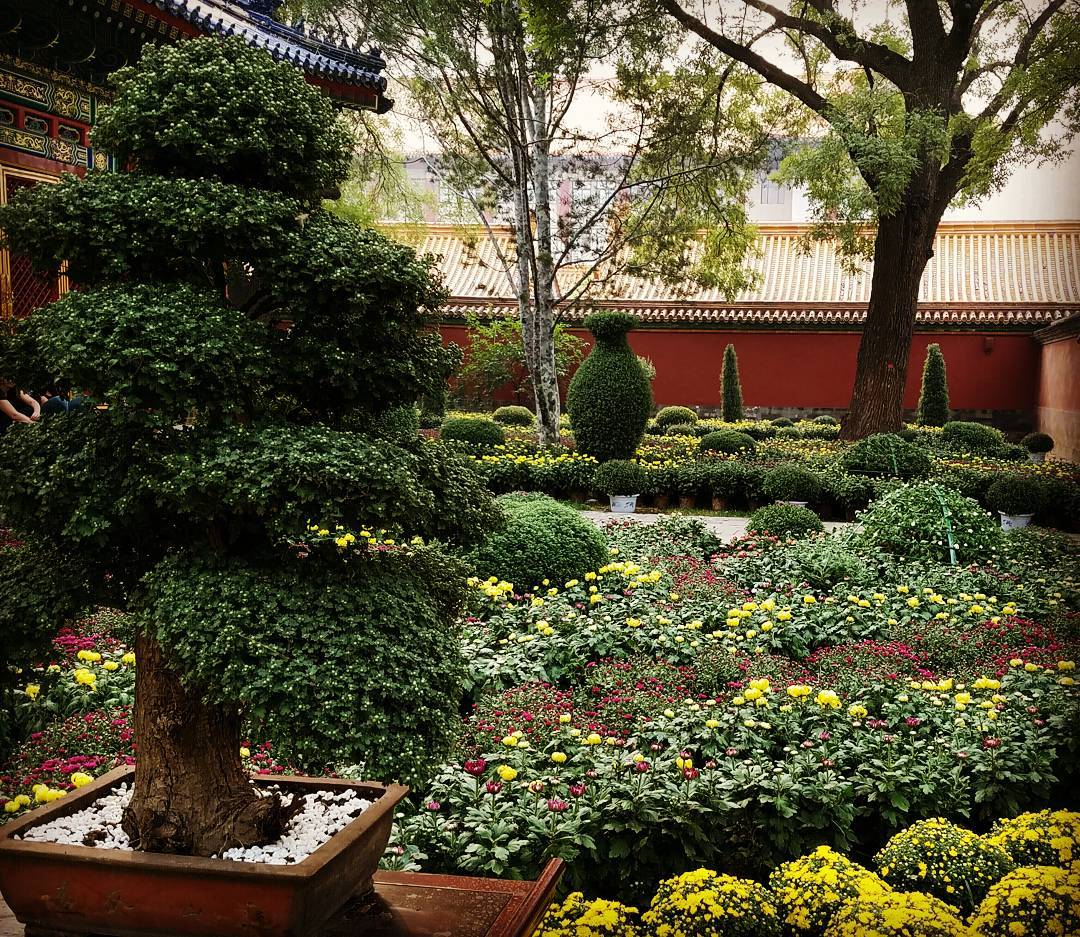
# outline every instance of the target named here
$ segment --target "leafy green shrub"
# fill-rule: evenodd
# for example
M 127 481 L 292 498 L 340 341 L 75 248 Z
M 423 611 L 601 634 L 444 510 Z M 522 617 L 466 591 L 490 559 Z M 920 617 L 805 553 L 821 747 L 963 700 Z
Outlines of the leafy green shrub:
M 593 482 L 595 488 L 607 494 L 622 495 L 632 495 L 641 493 L 645 485 L 645 473 L 640 464 L 626 460 L 609 460 L 598 467 L 595 472 Z
M 868 568 L 866 562 L 839 540 L 832 536 L 802 539 L 785 552 L 790 564 L 790 572 L 787 577 L 792 581 L 804 581 L 815 589 L 828 590 L 841 581 L 864 582 L 868 579 Z
M 1041 482 L 1037 479 L 1007 472 L 993 482 L 986 491 L 986 501 L 990 508 L 1007 515 L 1034 514 L 1039 512 L 1045 502 L 1045 490 Z
M 817 475 L 809 469 L 797 463 L 783 463 L 771 469 L 765 474 L 763 487 L 765 495 L 777 501 L 813 501 L 820 495 L 821 484 Z
M 657 414 L 655 418 L 656 423 L 662 427 L 666 427 L 672 424 L 692 424 L 698 422 L 698 416 L 696 412 L 688 407 L 678 406 L 668 406 L 661 409 Z
M 912 559 L 965 565 L 989 560 L 1002 546 L 1002 535 L 998 523 L 978 503 L 943 485 L 924 481 L 903 486 L 876 500 L 860 517 L 863 529 L 860 539 L 865 545 Z
M 939 344 L 933 343 L 927 346 L 922 375 L 921 387 L 917 410 L 917 422 L 922 425 L 931 426 L 944 426 L 949 417 L 949 403 L 945 361 Z
M 844 452 L 841 461 L 843 466 L 848 472 L 870 475 L 889 475 L 901 478 L 922 477 L 929 474 L 932 465 L 929 455 L 921 448 L 905 441 L 896 434 L 884 433 L 869 436 L 857 442 Z
M 506 515 L 506 526 L 490 535 L 468 558 L 481 578 L 493 576 L 514 584 L 518 591 L 524 591 L 547 579 L 561 583 L 602 566 L 608 557 L 606 542 L 599 529 L 573 509 L 544 496 L 525 498 L 509 494 L 498 499 Z
M 709 433 L 700 440 L 698 448 L 701 453 L 717 452 L 726 454 L 753 453 L 756 449 L 756 441 L 745 433 L 728 430 L 720 430 Z
M 749 518 L 747 525 L 748 532 L 757 533 L 769 533 L 782 539 L 791 538 L 797 539 L 824 530 L 823 525 L 817 514 L 807 508 L 796 505 L 774 504 L 757 509 Z
M 403 405 L 389 408 L 376 419 L 375 431 L 378 435 L 391 439 L 407 439 L 416 437 L 420 429 L 420 412 L 414 405 Z
M 475 417 L 457 417 L 446 420 L 442 425 L 440 435 L 442 439 L 465 442 L 473 445 L 491 448 L 505 443 L 505 434 L 502 428 L 496 423 L 485 418 Z
M 676 423 L 667 425 L 664 430 L 664 434 L 670 436 L 697 436 L 697 427 L 691 423 Z
M 722 417 L 725 422 L 736 422 L 743 419 L 743 401 L 738 368 L 737 356 L 733 344 L 728 344 L 725 350 L 721 375 L 721 389 Z
M 1053 439 L 1050 435 L 1040 432 L 1032 432 L 1027 435 L 1021 440 L 1021 444 L 1028 452 L 1035 453 L 1047 453 L 1053 450 L 1055 444 Z
M 535 423 L 535 416 L 529 409 L 523 406 L 503 406 L 496 409 L 493 414 L 492 419 L 497 423 L 510 426 L 532 427 Z
M 953 421 L 945 424 L 942 431 L 942 438 L 952 449 L 975 454 L 991 454 L 1001 449 L 1004 443 L 1004 438 L 1001 432 L 993 427 L 970 421 Z
M 595 345 L 572 379 L 567 393 L 567 406 L 578 450 L 602 460 L 631 458 L 641 439 L 652 408 L 652 391 L 650 383 L 628 343 L 626 334 L 638 321 L 628 313 L 604 312 L 586 316 L 585 325 L 595 336 Z
M 793 426 L 784 426 L 777 429 L 775 433 L 775 438 L 794 439 L 798 439 L 803 437 L 803 435 L 798 429 Z
M 812 422 L 819 424 L 833 426 L 838 425 L 839 421 L 833 416 L 827 414 L 823 414 L 814 418 Z
M 794 426 L 794 422 L 788 418 L 781 417 L 772 420 L 771 425 L 777 429 L 784 428 L 789 428 Z
M 737 461 L 726 461 L 702 462 L 706 487 L 713 496 L 744 503 L 760 493 L 763 483 L 764 472 L 760 467 Z
M 1017 462 L 1022 462 L 1028 459 L 1029 451 L 1024 446 L 1015 444 L 1005 444 L 998 454 L 998 457 L 1004 461 Z

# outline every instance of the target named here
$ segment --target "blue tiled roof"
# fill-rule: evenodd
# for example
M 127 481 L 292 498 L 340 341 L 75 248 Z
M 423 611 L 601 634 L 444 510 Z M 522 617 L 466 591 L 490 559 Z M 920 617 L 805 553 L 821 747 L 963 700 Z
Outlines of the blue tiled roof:
M 267 15 L 279 5 L 272 0 L 240 0 L 234 3 L 227 0 L 151 0 L 157 7 L 177 18 L 187 20 L 202 33 L 226 36 L 239 36 L 251 44 L 269 51 L 275 59 L 291 63 L 303 69 L 305 73 L 332 81 L 367 88 L 380 95 L 385 91 L 387 83 L 382 73 L 385 62 L 378 48 L 372 48 L 366 52 L 313 35 L 300 23 L 288 27 Z

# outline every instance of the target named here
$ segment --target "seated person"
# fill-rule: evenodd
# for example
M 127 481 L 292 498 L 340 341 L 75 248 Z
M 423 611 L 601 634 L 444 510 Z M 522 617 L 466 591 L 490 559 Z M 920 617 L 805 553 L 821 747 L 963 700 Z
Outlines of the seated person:
M 42 404 L 41 411 L 43 415 L 49 415 L 57 413 L 66 413 L 81 406 L 83 401 L 81 396 L 71 397 L 71 387 L 68 381 L 60 379 L 52 387 L 43 394 L 41 400 Z
M 34 398 L 22 391 L 18 390 L 13 382 L 5 378 L 0 378 L 0 431 L 6 430 L 8 426 L 14 423 L 34 423 L 40 418 L 41 408 L 38 402 Z

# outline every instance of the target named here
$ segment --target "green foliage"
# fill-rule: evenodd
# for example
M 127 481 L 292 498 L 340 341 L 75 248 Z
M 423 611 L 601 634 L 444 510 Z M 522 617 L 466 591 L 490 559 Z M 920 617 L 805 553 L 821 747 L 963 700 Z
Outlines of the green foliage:
M 862 525 L 861 542 L 865 545 L 914 560 L 924 560 L 965 565 L 987 561 L 1001 549 L 1002 535 L 998 523 L 975 501 L 943 485 L 932 482 L 911 484 L 898 488 L 874 502 L 860 518 Z
M 922 477 L 930 473 L 932 463 L 926 451 L 894 434 L 884 433 L 869 436 L 857 442 L 842 454 L 842 465 L 849 472 L 870 475 L 892 476 L 902 478 Z
M 692 423 L 676 423 L 667 425 L 664 429 L 664 435 L 673 436 L 698 436 L 702 435 L 699 431 L 700 427 L 696 424 Z M 709 431 L 705 428 L 705 435 Z
M 1038 479 L 1011 473 L 1004 473 L 990 485 L 986 492 L 986 502 L 990 508 L 1007 515 L 1034 514 L 1040 511 L 1045 503 L 1045 489 Z
M 945 360 L 938 343 L 931 343 L 927 348 L 923 369 L 917 415 L 917 422 L 922 425 L 933 426 L 944 426 L 949 418 L 949 402 Z
M 757 509 L 750 517 L 747 523 L 747 530 L 751 532 L 771 534 L 782 539 L 791 538 L 801 538 L 823 530 L 823 524 L 816 513 L 807 508 L 795 505 L 773 504 Z
M 1054 440 L 1050 435 L 1040 432 L 1033 432 L 1028 434 L 1021 440 L 1021 444 L 1028 452 L 1035 453 L 1047 453 L 1053 450 L 1054 446 Z
M 833 426 L 838 425 L 839 421 L 833 416 L 827 414 L 823 414 L 814 418 L 812 422 L 819 424 Z
M 592 313 L 584 323 L 597 340 L 591 352 L 579 368 L 570 384 L 567 397 L 567 406 L 578 450 L 603 461 L 611 459 L 628 459 L 633 455 L 641 439 L 653 405 L 651 386 L 628 343 L 626 333 L 637 323 L 634 317 L 624 313 Z
M 410 440 L 417 436 L 420 430 L 420 411 L 413 405 L 400 405 L 388 409 L 378 416 L 375 421 L 374 432 L 378 435 L 391 440 Z
M 697 413 L 688 407 L 678 406 L 668 406 L 659 410 L 655 418 L 655 422 L 661 427 L 665 428 L 673 424 L 693 424 L 698 421 L 698 417 Z
M 491 448 L 505 443 L 505 432 L 499 424 L 489 419 L 480 417 L 457 417 L 446 420 L 442 425 L 440 433 L 442 439 L 459 441 L 482 447 Z
M 455 734 L 463 670 L 458 631 L 450 624 L 461 605 L 462 570 L 438 553 L 414 549 L 412 556 L 384 554 L 348 566 L 336 557 L 278 558 L 264 566 L 196 554 L 172 557 L 160 564 L 147 579 L 143 621 L 174 654 L 175 664 L 216 702 L 245 702 L 251 720 L 284 756 L 317 773 L 334 764 L 363 762 L 369 775 L 417 784 L 428 777 Z
M 771 420 L 771 425 L 777 429 L 784 428 L 789 428 L 794 426 L 793 421 L 784 417 Z
M 708 433 L 701 439 L 697 447 L 701 453 L 717 452 L 727 454 L 752 454 L 756 449 L 756 443 L 754 439 L 745 433 L 729 430 L 721 430 Z
M 506 514 L 506 526 L 490 534 L 468 558 L 480 578 L 493 576 L 513 584 L 519 593 L 538 586 L 546 579 L 557 585 L 601 567 L 608 557 L 606 543 L 599 529 L 576 511 L 544 496 L 523 497 L 508 495 L 497 499 Z
M 509 426 L 532 427 L 535 423 L 535 416 L 528 408 L 521 406 L 503 406 L 496 409 L 491 418 L 497 423 Z
M 1004 444 L 1004 438 L 1001 432 L 993 427 L 971 421 L 952 421 L 945 424 L 942 431 L 942 439 L 953 449 L 967 453 L 988 455 L 993 454 L 1000 450 Z
M 733 344 L 728 344 L 725 350 L 721 375 L 721 391 L 722 417 L 725 422 L 736 422 L 743 419 L 743 400 L 736 352 Z
M 603 463 L 597 468 L 594 475 L 593 484 L 596 489 L 607 494 L 620 495 L 631 495 L 640 494 L 644 489 L 646 479 L 644 469 L 636 462 L 614 459 Z
M 237 36 L 223 41 L 213 38 L 143 48 L 138 67 L 125 67 L 110 76 L 116 92 L 114 102 L 104 110 L 94 128 L 94 145 L 114 154 L 123 165 L 133 160 L 141 172 L 197 178 L 213 175 L 229 182 L 276 190 L 315 201 L 346 178 L 351 155 L 350 140 L 329 99 L 305 80 L 301 72 L 290 63 L 278 63 Z
M 812 470 L 796 463 L 783 463 L 766 472 L 762 490 L 771 498 L 778 501 L 814 501 L 821 492 L 821 482 Z

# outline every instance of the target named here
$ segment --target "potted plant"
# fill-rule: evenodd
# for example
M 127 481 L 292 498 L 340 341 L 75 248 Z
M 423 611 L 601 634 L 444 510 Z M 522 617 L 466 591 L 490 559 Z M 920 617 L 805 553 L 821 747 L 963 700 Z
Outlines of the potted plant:
M 594 488 L 608 494 L 611 513 L 634 513 L 638 497 L 645 487 L 645 472 L 640 464 L 628 460 L 614 459 L 603 463 L 597 468 L 594 477 Z
M 809 469 L 795 463 L 782 463 L 769 470 L 764 476 L 763 485 L 764 493 L 774 501 L 804 507 L 810 502 L 817 499 L 821 491 L 821 482 L 817 475 Z
M 1053 450 L 1055 444 L 1053 439 L 1050 435 L 1040 432 L 1032 432 L 1022 439 L 1021 444 L 1027 450 L 1030 461 L 1034 463 L 1043 463 L 1047 453 Z
M 986 493 L 986 500 L 990 507 L 998 512 L 1001 518 L 1001 529 L 1008 530 L 1027 527 L 1032 518 L 1041 508 L 1045 500 L 1045 494 L 1043 486 L 1039 480 L 1012 473 L 1003 475 L 990 485 Z
M 76 289 L 19 323 L 8 358 L 20 381 L 44 374 L 96 389 L 100 404 L 0 437 L 0 516 L 23 534 L 28 563 L 62 555 L 63 570 L 44 592 L 30 576 L 3 583 L 0 629 L 54 628 L 80 608 L 102 604 L 130 611 L 137 623 L 134 727 L 139 753 L 117 834 L 132 851 L 28 841 L 39 819 L 0 832 L 0 890 L 27 924 L 96 933 L 308 934 L 372 879 L 402 787 L 363 782 L 372 804 L 315 850 L 345 857 L 328 881 L 312 859 L 281 866 L 221 858 L 232 849 L 274 848 L 288 830 L 316 842 L 313 814 L 292 782 L 262 790 L 245 771 L 239 749 L 245 719 L 296 766 L 317 773 L 328 764 L 364 764 L 373 777 L 406 783 L 426 779 L 453 742 L 464 669 L 455 623 L 464 599 L 463 569 L 435 547 L 397 545 L 415 536 L 467 544 L 483 536 L 494 508 L 467 459 L 415 435 L 381 436 L 381 414 L 437 390 L 447 362 L 427 315 L 441 303 L 439 288 L 414 252 L 321 208 L 322 197 L 344 179 L 352 158 L 351 140 L 327 98 L 292 68 L 238 40 L 195 39 L 143 51 L 139 67 L 116 72 L 116 97 L 95 128 L 95 141 L 133 172 L 94 174 L 24 191 L 0 212 L 8 243 L 40 269 L 56 271 L 61 257 Z M 111 796 L 123 779 L 113 776 L 87 792 Z M 194 76 L 183 95 L 173 93 L 178 76 Z M 33 869 L 34 888 L 15 886 Z M 83 806 L 74 794 L 62 810 Z

